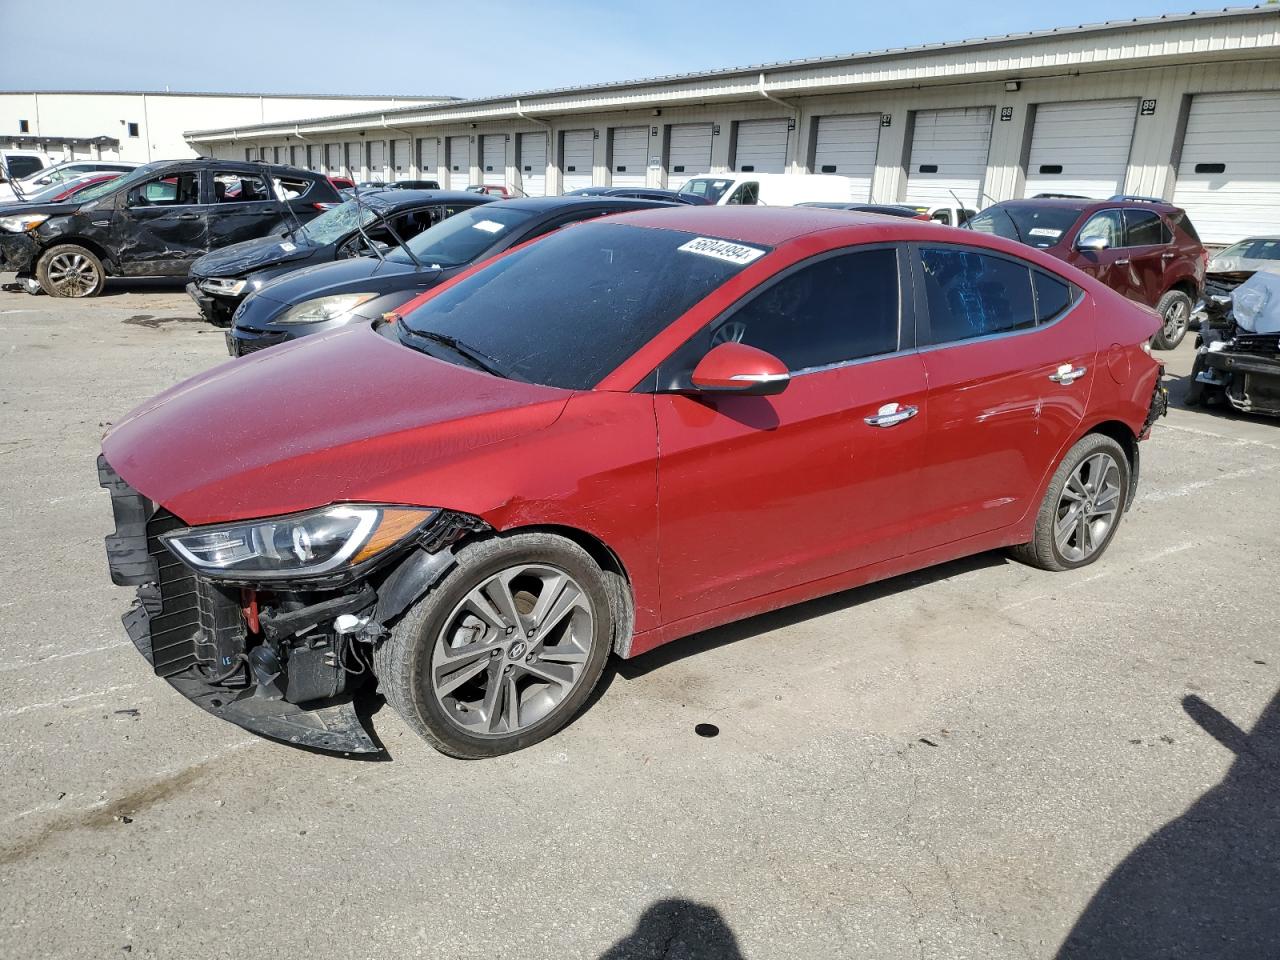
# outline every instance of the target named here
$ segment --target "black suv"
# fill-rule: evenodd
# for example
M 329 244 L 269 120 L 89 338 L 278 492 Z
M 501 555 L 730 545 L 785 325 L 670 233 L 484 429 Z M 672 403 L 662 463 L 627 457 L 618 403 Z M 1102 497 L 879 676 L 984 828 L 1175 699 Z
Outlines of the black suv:
M 284 274 L 313 265 L 388 252 L 401 241 L 407 241 L 441 220 L 480 204 L 493 202 L 497 199 L 472 193 L 400 189 L 365 192 L 331 209 L 305 225 L 282 236 L 264 237 L 227 246 L 201 257 L 192 265 L 187 290 L 207 320 L 219 326 L 228 326 L 235 311 L 244 298 Z
M 14 270 L 31 290 L 31 277 L 50 296 L 85 297 L 100 294 L 108 276 L 186 276 L 193 261 L 214 249 L 296 227 L 341 201 L 325 176 L 297 168 L 259 163 L 197 159 L 149 163 L 118 179 L 87 190 L 60 204 L 21 204 L 8 208 L 0 231 L 0 270 Z

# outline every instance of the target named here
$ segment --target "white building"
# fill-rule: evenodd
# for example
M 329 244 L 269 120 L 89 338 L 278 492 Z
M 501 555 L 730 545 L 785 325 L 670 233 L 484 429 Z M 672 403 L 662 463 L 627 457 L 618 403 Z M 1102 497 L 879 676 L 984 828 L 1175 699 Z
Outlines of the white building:
M 310 119 L 358 110 L 387 109 L 449 102 L 449 97 L 373 97 L 305 95 L 70 91 L 0 91 L 0 146 L 41 150 L 49 160 L 104 158 L 144 162 L 152 160 L 185 158 L 197 155 L 182 134 L 194 126 L 222 126 Z
M 530 194 L 555 193 L 591 184 L 678 186 L 695 173 L 738 170 L 838 173 L 851 178 L 856 195 L 879 202 L 960 200 L 974 206 L 1048 191 L 1107 197 L 1118 192 L 1165 197 L 1187 208 L 1207 243 L 1228 243 L 1250 232 L 1280 232 L 1280 5 L 1133 20 L 634 81 L 423 105 L 360 107 L 359 112 L 302 122 L 272 121 L 201 126 L 186 138 L 200 152 L 228 158 L 268 156 L 363 178 L 431 177 L 452 188 L 481 182 L 510 184 Z

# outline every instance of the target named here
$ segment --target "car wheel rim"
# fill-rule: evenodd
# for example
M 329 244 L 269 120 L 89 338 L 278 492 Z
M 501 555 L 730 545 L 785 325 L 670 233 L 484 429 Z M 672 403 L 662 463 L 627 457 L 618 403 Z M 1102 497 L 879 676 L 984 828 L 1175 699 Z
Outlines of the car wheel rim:
M 96 286 L 98 279 L 97 269 L 89 259 L 81 254 L 69 253 L 61 253 L 52 258 L 47 271 L 50 283 L 58 294 L 67 297 L 80 297 L 86 295 Z
M 1172 339 L 1178 336 L 1186 327 L 1189 317 L 1189 310 L 1187 304 L 1179 298 L 1166 310 L 1163 332 L 1166 338 Z
M 1098 453 L 1083 460 L 1070 475 L 1060 497 L 1054 528 L 1055 543 L 1060 554 L 1068 561 L 1082 561 L 1094 555 L 1105 543 L 1116 521 L 1121 503 L 1121 471 L 1115 459 L 1107 453 Z
M 504 569 L 477 584 L 453 609 L 436 639 L 432 653 L 429 682 L 431 694 L 451 722 L 469 734 L 490 737 L 509 736 L 529 728 L 550 716 L 581 683 L 594 637 L 594 615 L 591 602 L 580 585 L 564 571 L 546 564 L 523 564 Z

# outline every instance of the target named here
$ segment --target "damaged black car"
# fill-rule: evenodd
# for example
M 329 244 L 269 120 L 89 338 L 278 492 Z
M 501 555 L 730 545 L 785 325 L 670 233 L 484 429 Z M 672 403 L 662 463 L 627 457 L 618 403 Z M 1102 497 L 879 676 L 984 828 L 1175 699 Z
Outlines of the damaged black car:
M 497 199 L 470 193 L 396 188 L 363 193 L 325 212 L 308 223 L 284 233 L 236 243 L 204 255 L 192 265 L 187 291 L 197 304 L 206 320 L 218 326 L 228 326 L 239 303 L 266 283 L 304 267 L 387 252 L 440 221 L 479 204 Z
M 14 271 L 27 292 L 72 298 L 91 297 L 100 294 L 108 277 L 186 277 L 194 260 L 215 249 L 299 227 L 341 201 L 336 191 L 322 175 L 296 168 L 258 163 L 198 159 L 152 163 L 137 168 L 127 175 L 82 192 L 69 201 L 53 204 L 25 204 L 9 210 L 0 225 L 0 270 Z

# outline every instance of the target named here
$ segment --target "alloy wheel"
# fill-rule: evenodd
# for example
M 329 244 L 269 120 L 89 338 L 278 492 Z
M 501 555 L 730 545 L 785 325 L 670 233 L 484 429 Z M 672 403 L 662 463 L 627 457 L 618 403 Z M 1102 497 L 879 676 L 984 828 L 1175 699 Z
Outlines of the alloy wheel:
M 1121 503 L 1121 469 L 1109 453 L 1097 453 L 1083 460 L 1070 475 L 1061 493 L 1054 525 L 1054 541 L 1059 552 L 1066 561 L 1077 562 L 1088 559 L 1104 545 L 1117 519 Z
M 548 564 L 518 564 L 495 573 L 470 590 L 451 612 L 433 645 L 429 682 L 432 694 L 450 720 L 470 735 L 509 736 L 533 726 L 553 713 L 580 682 L 590 653 L 594 629 L 594 615 L 590 599 L 580 585 L 566 572 Z
M 1167 343 L 1176 343 L 1184 334 L 1189 322 L 1190 310 L 1186 301 L 1179 297 L 1169 306 L 1164 315 L 1162 334 Z
M 55 255 L 48 264 L 47 273 L 50 284 L 61 297 L 75 298 L 86 296 L 98 285 L 99 279 L 97 268 L 88 258 L 78 253 L 67 252 Z

